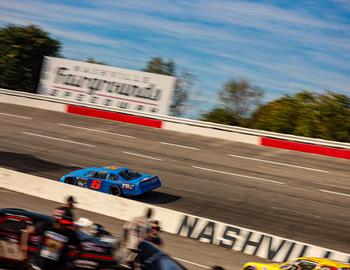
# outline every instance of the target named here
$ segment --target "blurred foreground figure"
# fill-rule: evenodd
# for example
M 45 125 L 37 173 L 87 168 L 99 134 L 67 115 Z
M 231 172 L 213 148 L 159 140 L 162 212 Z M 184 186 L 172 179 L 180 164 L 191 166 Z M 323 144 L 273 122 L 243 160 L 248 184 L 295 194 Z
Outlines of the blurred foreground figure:
M 150 231 L 148 235 L 147 240 L 156 245 L 159 247 L 163 246 L 163 242 L 161 238 L 160 237 L 160 233 L 161 229 L 157 220 L 151 222 L 151 226 Z
M 149 234 L 151 230 L 153 210 L 150 208 L 148 208 L 144 216 L 137 217 L 130 221 L 125 223 L 123 227 L 124 244 L 126 249 L 126 253 L 124 259 L 126 265 L 134 269 L 134 261 L 138 254 L 138 247 L 141 242 L 149 237 Z
M 80 243 L 77 235 L 75 231 L 72 216 L 69 212 L 61 209 L 55 209 L 52 216 L 53 220 L 52 222 L 43 222 L 38 224 L 34 227 L 30 227 L 23 231 L 21 238 L 21 250 L 26 253 L 28 252 L 28 239 L 30 234 L 37 234 L 41 237 L 39 251 L 30 262 L 31 269 L 40 270 L 63 270 L 70 269 L 72 264 L 69 258 L 68 253 L 69 244 L 78 247 Z
M 72 196 L 70 196 L 66 198 L 66 204 L 57 208 L 57 209 L 65 211 L 68 216 L 69 214 L 74 222 L 76 219 L 73 211 L 75 207 L 75 203 L 76 204 L 78 203 L 74 197 Z
M 147 241 L 141 241 L 138 247 L 138 255 L 136 259 L 137 263 L 137 269 L 144 270 L 186 270 L 185 267 L 162 251 L 155 245 Z

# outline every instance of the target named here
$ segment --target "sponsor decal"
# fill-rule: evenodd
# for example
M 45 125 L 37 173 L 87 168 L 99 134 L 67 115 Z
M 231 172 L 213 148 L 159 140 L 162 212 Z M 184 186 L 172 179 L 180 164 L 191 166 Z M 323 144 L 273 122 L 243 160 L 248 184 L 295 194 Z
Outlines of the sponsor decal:
M 44 235 L 44 238 L 42 248 L 40 252 L 40 256 L 47 259 L 55 261 L 57 261 L 60 257 L 63 251 L 65 244 L 69 241 L 68 237 L 52 231 L 46 231 Z
M 23 252 L 19 249 L 19 247 L 18 243 L 15 243 L 11 241 L 0 240 L 0 257 L 14 260 L 23 260 L 24 258 Z
M 51 57 L 46 57 L 42 69 L 40 82 L 38 92 L 42 94 L 81 102 L 94 104 L 112 108 L 128 109 L 145 112 L 168 114 L 168 110 L 175 85 L 175 77 L 167 76 L 145 72 L 125 69 L 70 60 Z
M 77 268 L 90 269 L 97 269 L 98 267 L 98 263 L 96 262 L 94 262 L 86 260 L 76 260 L 75 259 L 74 264 Z
M 129 190 L 133 190 L 135 186 L 134 184 L 130 184 L 126 183 L 127 184 L 122 184 L 122 189 Z
M 77 186 L 82 187 L 87 187 L 87 180 L 85 179 L 77 179 Z
M 341 252 L 330 250 L 324 248 L 311 245 L 259 232 L 253 231 L 243 228 L 214 221 L 191 216 L 184 214 L 177 228 L 176 234 L 219 246 L 252 255 L 279 262 L 283 262 L 297 257 L 308 256 L 320 257 L 343 261 L 346 262 L 350 262 L 350 254 L 346 254 Z
M 93 243 L 89 242 L 82 242 L 81 244 L 82 250 L 87 251 L 89 251 L 101 253 L 106 253 L 107 251 L 107 250 Z

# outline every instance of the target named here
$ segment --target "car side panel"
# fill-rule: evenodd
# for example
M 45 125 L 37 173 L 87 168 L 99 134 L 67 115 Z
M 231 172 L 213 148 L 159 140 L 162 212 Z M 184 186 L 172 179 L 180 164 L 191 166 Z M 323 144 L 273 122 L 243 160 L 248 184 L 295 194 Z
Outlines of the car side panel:
M 106 180 L 101 179 L 89 178 L 88 180 L 87 187 L 90 189 L 97 191 L 104 192 L 104 189 L 106 185 Z
M 117 185 L 117 181 L 106 180 L 104 181 L 105 183 L 103 190 L 100 191 L 108 194 L 110 194 L 111 189 L 112 187 Z
M 279 264 L 266 264 L 253 262 L 249 262 L 245 264 L 244 264 L 241 270 L 246 270 L 244 269 L 252 268 L 256 270 L 280 270 L 279 266 L 281 265 Z

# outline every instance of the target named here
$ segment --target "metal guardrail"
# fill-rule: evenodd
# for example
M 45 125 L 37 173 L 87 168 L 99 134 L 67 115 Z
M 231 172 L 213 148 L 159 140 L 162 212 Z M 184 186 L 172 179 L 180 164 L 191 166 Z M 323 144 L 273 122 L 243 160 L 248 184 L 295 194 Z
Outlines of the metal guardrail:
M 124 109 L 112 108 L 99 105 L 94 105 L 90 103 L 81 102 L 65 99 L 23 92 L 4 89 L 0 89 L 0 95 L 7 95 L 51 102 L 56 103 L 74 105 L 116 112 L 126 114 L 156 119 L 168 122 L 183 124 L 205 128 L 245 134 L 249 135 L 266 137 L 311 144 L 314 144 L 322 146 L 334 147 L 346 149 L 350 149 L 350 143 L 346 143 L 326 140 L 315 138 L 311 138 L 293 135 L 283 134 L 279 133 L 233 126 L 231 126 L 202 121 L 162 115 L 152 113 L 140 112 Z

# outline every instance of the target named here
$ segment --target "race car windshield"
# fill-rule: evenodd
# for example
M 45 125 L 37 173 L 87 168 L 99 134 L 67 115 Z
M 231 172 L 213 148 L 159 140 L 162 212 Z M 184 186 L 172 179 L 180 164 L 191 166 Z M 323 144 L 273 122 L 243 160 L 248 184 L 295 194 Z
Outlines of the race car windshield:
M 138 173 L 131 170 L 131 169 L 127 169 L 122 171 L 119 173 L 120 176 L 126 180 L 132 180 L 140 177 L 142 175 Z

